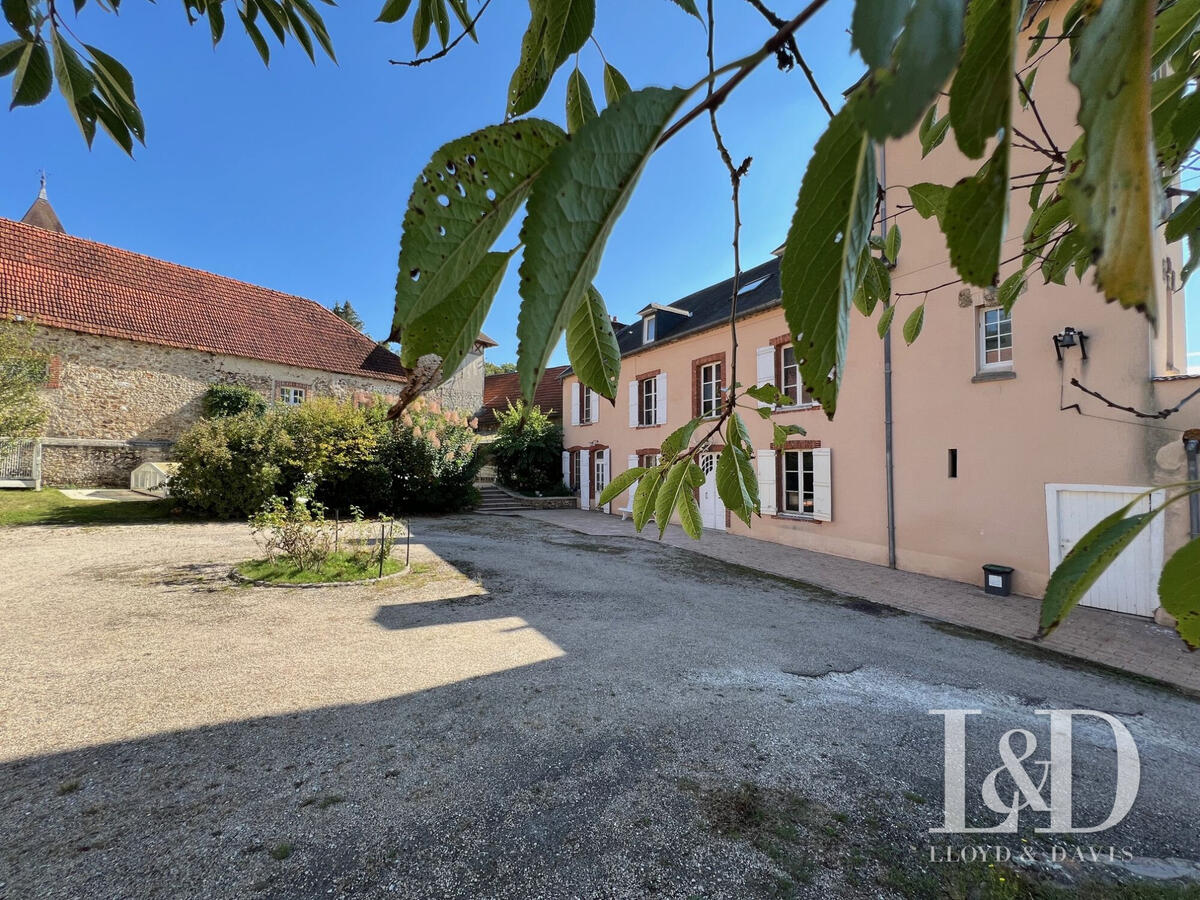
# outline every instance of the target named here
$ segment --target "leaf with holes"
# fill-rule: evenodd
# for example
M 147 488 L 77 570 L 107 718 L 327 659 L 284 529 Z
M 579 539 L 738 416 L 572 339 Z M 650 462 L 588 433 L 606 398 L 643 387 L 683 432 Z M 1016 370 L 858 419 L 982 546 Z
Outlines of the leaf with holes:
M 859 256 L 866 245 L 873 220 L 877 186 L 874 145 L 859 124 L 853 100 L 836 115 L 816 145 L 804 175 L 781 264 L 782 302 L 804 385 L 832 419 L 835 413 L 848 336 L 848 315 L 855 291 Z
M 1167 562 L 1163 569 L 1159 583 L 1159 596 L 1163 608 L 1177 620 L 1176 631 L 1192 651 L 1200 648 L 1200 549 L 1200 539 L 1196 539 L 1180 548 Z
M 534 108 L 542 98 L 555 72 L 570 56 L 581 48 L 591 34 L 595 19 L 595 0 L 530 0 L 531 18 L 522 42 L 520 60 L 510 82 L 509 95 L 509 115 L 520 115 Z
M 518 366 L 523 394 L 529 401 L 570 318 L 596 275 L 605 244 L 664 128 L 688 94 L 686 90 L 649 88 L 631 93 L 586 124 L 569 142 L 559 145 L 533 188 L 521 234 L 525 247 L 520 273 L 521 306 L 518 319 Z
M 395 315 L 390 340 L 402 340 L 407 324 L 436 306 L 477 267 L 526 198 L 548 161 L 552 151 L 566 139 L 558 125 L 542 120 L 526 119 L 489 127 L 440 147 L 415 182 L 404 219 L 396 287 Z
M 857 113 L 874 140 L 903 137 L 915 127 L 954 71 L 963 41 L 964 0 L 915 0 L 905 19 L 904 28 L 897 41 L 888 66 L 874 69 L 858 93 L 864 102 L 857 106 Z
M 999 142 L 992 155 L 975 175 L 961 180 L 951 189 L 942 223 L 952 264 L 965 283 L 985 287 L 993 285 L 997 280 L 1003 241 L 1008 219 L 1009 171 L 1009 142 L 1007 138 Z
M 1151 66 L 1150 41 L 1157 5 L 1154 0 L 1129 0 L 1123 3 L 1105 3 L 1094 9 L 1075 44 L 1069 75 L 1081 95 L 1078 119 L 1084 131 L 1084 160 L 1078 173 L 1063 185 L 1073 215 L 1095 258 L 1095 283 L 1107 299 L 1141 311 L 1153 321 L 1158 276 L 1154 234 L 1161 196 L 1152 150 L 1150 103 Z
M 636 532 L 640 533 L 654 513 L 658 492 L 661 486 L 664 469 L 660 467 L 656 467 L 649 470 L 639 481 L 632 509 L 632 516 Z
M 1085 534 L 1067 554 L 1051 575 L 1042 604 L 1039 637 L 1049 634 L 1057 627 L 1114 560 L 1165 507 L 1159 507 L 1148 512 L 1128 515 L 1133 506 L 1144 498 L 1140 497 L 1121 509 L 1107 516 Z
M 759 512 L 758 486 L 753 464 L 746 452 L 728 442 L 719 455 L 716 470 L 716 485 L 718 493 L 725 507 L 749 525 L 752 514 Z
M 603 506 L 611 502 L 650 470 L 643 467 L 633 467 L 620 474 L 605 487 L 596 501 L 598 506 Z
M 984 154 L 987 142 L 1011 127 L 1011 103 L 1018 31 L 1025 6 L 1024 0 L 974 0 L 968 5 L 966 31 L 968 35 L 960 64 L 950 90 L 950 113 L 958 146 L 968 157 L 979 158 Z
M 475 269 L 436 306 L 414 320 L 405 330 L 401 353 L 402 363 L 412 368 L 423 355 L 432 354 L 442 358 L 442 379 L 450 378 L 474 345 L 505 274 L 512 252 L 488 252 Z
M 589 286 L 585 296 L 570 319 L 566 331 L 566 343 L 568 358 L 574 372 L 582 383 L 610 401 L 615 401 L 620 367 L 620 351 L 608 312 L 601 294 L 594 286 Z
M 566 115 L 568 130 L 572 134 L 576 132 L 587 122 L 597 117 L 597 112 L 591 90 L 580 70 L 576 68 L 571 74 L 568 81 L 566 97 Z

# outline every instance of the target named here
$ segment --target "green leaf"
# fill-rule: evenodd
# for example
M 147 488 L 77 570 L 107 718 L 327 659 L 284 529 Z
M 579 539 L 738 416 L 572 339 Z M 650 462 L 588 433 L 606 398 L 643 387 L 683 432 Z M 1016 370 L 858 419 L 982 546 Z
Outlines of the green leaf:
M 433 7 L 436 0 L 418 0 L 418 6 L 413 21 L 413 40 L 415 52 L 419 55 L 428 44 L 434 20 L 434 12 Z
M 1064 234 L 1057 242 L 1042 263 L 1041 270 L 1046 283 L 1053 282 L 1065 286 L 1067 272 L 1081 255 L 1090 259 L 1090 251 L 1079 229 L 1072 229 Z
M 387 23 L 393 23 L 402 19 L 407 12 L 411 4 L 412 0 L 387 0 L 376 21 Z
M 997 293 L 997 301 L 1007 314 L 1011 313 L 1012 307 L 1026 286 L 1026 273 L 1024 267 L 1005 279 L 1001 284 Z
M 832 419 L 836 409 L 848 333 L 848 313 L 855 292 L 858 258 L 867 242 L 874 215 L 877 186 L 874 146 L 858 121 L 853 99 L 833 118 L 815 148 L 804 175 L 781 264 L 782 302 L 804 384 Z
M 686 476 L 688 471 L 688 467 L 693 464 L 690 458 L 669 466 L 656 495 L 654 514 L 659 530 L 660 537 L 663 535 L 673 513 L 679 504 L 681 494 L 688 490 Z
M 1095 282 L 1107 299 L 1142 311 L 1153 321 L 1158 274 L 1154 240 L 1159 191 L 1152 153 L 1150 106 L 1151 60 L 1149 50 L 1156 9 L 1156 0 L 1130 0 L 1100 5 L 1084 25 L 1071 59 L 1070 80 L 1079 88 L 1080 102 L 1078 118 L 1084 132 L 1084 159 L 1078 174 L 1063 185 L 1073 216 L 1095 257 Z
M 1191 650 L 1200 649 L 1200 592 L 1197 588 L 1200 583 L 1200 538 L 1183 546 L 1169 559 L 1163 569 L 1159 583 L 1159 596 L 1163 608 L 1177 620 L 1176 630 Z
M 284 7 L 291 31 L 294 35 L 311 61 L 315 63 L 314 47 L 304 22 L 294 7 L 289 5 Z
M 695 4 L 694 0 L 673 0 L 673 2 L 690 15 L 694 16 L 703 23 L 703 21 Z
M 445 48 L 449 42 L 450 30 L 450 21 L 448 12 L 446 7 L 445 0 L 437 0 L 433 4 L 434 25 L 437 31 L 441 46 Z
M 749 432 L 740 414 L 735 411 L 728 420 L 727 429 L 727 441 L 748 454 L 753 454 L 753 448 Z
M 566 99 L 566 115 L 568 130 L 572 134 L 578 131 L 587 122 L 597 117 L 597 112 L 590 87 L 580 70 L 576 68 L 571 74 L 568 80 Z
M 269 65 L 270 51 L 269 46 L 257 25 L 247 12 L 239 10 L 239 16 L 247 33 L 265 65 Z
M 27 45 L 26 41 L 17 39 L 0 45 L 0 77 L 7 76 L 15 70 Z
M 975 175 L 959 181 L 950 191 L 942 224 L 952 264 L 966 283 L 985 287 L 993 285 L 997 279 L 1004 235 L 1007 227 L 1009 186 L 1009 142 L 1007 138 L 998 143 L 992 156 Z
M 404 328 L 412 321 L 435 307 L 480 264 L 487 252 L 527 198 L 534 183 L 546 166 L 553 150 L 566 139 L 558 125 L 539 119 L 526 119 L 486 128 L 440 147 L 414 183 L 403 222 L 393 327 L 389 340 L 404 340 Z
M 13 75 L 13 92 L 10 108 L 35 105 L 45 100 L 48 96 L 53 85 L 52 70 L 49 52 L 42 41 L 28 43 L 15 68 Z
M 207 10 L 207 15 L 209 22 L 211 39 L 214 49 L 219 43 L 223 36 L 225 25 L 225 19 L 222 3 L 213 3 Z
M 1177 169 L 1200 140 L 1200 92 L 1194 92 L 1180 98 L 1169 121 L 1165 140 L 1158 144 L 1162 163 L 1171 170 Z
M 940 223 L 944 216 L 951 187 L 933 183 L 926 182 L 913 185 L 907 188 L 911 203 L 919 215 L 924 219 L 935 217 Z
M 1127 516 L 1130 510 L 1140 498 L 1106 517 L 1086 533 L 1063 559 L 1051 576 L 1042 604 L 1039 637 L 1049 634 L 1057 627 L 1114 560 L 1140 533 L 1164 507 L 1159 507 L 1148 512 Z
M 96 120 L 105 131 L 127 154 L 132 155 L 133 139 L 129 129 L 121 117 L 106 101 L 103 96 L 92 94 L 88 99 Z
M 1200 0 L 1173 0 L 1154 17 L 1151 69 L 1157 69 L 1168 61 L 1172 54 L 1191 39 L 1200 24 Z
M 1181 281 L 1185 283 L 1200 261 L 1200 193 L 1190 197 L 1174 210 L 1167 222 L 1165 232 L 1167 241 L 1173 243 L 1186 236 L 1188 240 L 1188 259 L 1181 272 Z
M 569 56 L 579 50 L 591 34 L 595 18 L 595 0 L 530 0 L 531 20 L 522 41 L 520 60 L 510 82 L 509 93 L 509 115 L 520 115 L 534 108 L 543 97 L 553 75 Z
M 731 443 L 727 443 L 719 455 L 716 470 L 716 485 L 718 493 L 725 507 L 749 525 L 751 515 L 759 510 L 757 481 L 753 465 L 745 452 Z
M 1053 167 L 1053 163 L 1044 169 L 1038 176 L 1033 183 L 1031 187 L 1029 199 L 1029 205 L 1031 210 L 1037 209 L 1048 177 Z
M 33 12 L 30 0 L 0 0 L 0 7 L 3 11 L 6 20 L 15 32 L 23 36 L 32 43 L 34 35 L 33 30 Z
M 1038 69 L 1035 66 L 1021 82 L 1022 90 L 1019 95 L 1022 109 L 1027 108 L 1032 97 Z
M 877 331 L 881 339 L 887 334 L 891 327 L 896 311 L 896 306 L 886 306 L 877 324 Z
M 643 467 L 633 467 L 618 475 L 603 489 L 596 502 L 600 506 L 610 503 L 646 473 L 651 470 Z
M 673 461 L 678 454 L 687 448 L 696 429 L 702 421 L 700 418 L 694 418 L 670 434 L 660 447 L 660 454 L 665 464 Z
M 604 246 L 664 128 L 688 94 L 685 90 L 649 88 L 631 93 L 580 129 L 570 142 L 559 145 L 535 185 L 527 205 L 527 214 L 521 233 L 525 248 L 520 270 L 522 303 L 518 319 L 518 364 L 524 396 L 531 398 L 570 315 L 574 312 L 597 273 Z
M 792 424 L 784 425 L 773 423 L 773 432 L 772 447 L 776 449 L 783 449 L 789 437 L 796 434 L 801 435 L 806 434 L 806 431 L 800 426 Z
M 949 115 L 938 118 L 936 104 L 929 107 L 918 134 L 922 147 L 922 159 L 942 143 L 951 124 L 951 119 Z
M 899 253 L 901 246 L 901 232 L 897 225 L 893 224 L 889 229 L 886 236 L 885 243 L 884 252 L 888 262 L 894 265 L 898 262 Z
M 879 141 L 888 137 L 899 138 L 911 131 L 940 92 L 955 69 L 963 41 L 964 3 L 960 0 L 915 0 L 905 19 L 905 25 L 893 52 L 890 66 L 873 70 L 861 92 L 865 101 L 857 110 L 872 138 Z
M 603 73 L 603 86 L 607 105 L 611 105 L 617 102 L 621 97 L 630 92 L 630 86 L 622 74 L 611 64 L 605 63 Z
M 911 345 L 919 336 L 923 328 L 925 313 L 925 304 L 922 303 L 912 311 L 905 321 L 902 330 L 903 336 L 907 345 Z
M 582 383 L 610 401 L 615 400 L 620 368 L 620 351 L 610 317 L 600 292 L 593 286 L 589 286 L 584 298 L 570 319 L 565 333 L 568 358 L 574 372 Z
M 412 368 L 423 355 L 432 354 L 442 358 L 442 380 L 451 378 L 474 345 L 503 279 L 513 251 L 487 253 L 472 272 L 438 304 L 416 319 L 405 329 L 401 354 L 403 364 Z
M 92 103 L 87 102 L 91 95 L 95 83 L 94 78 L 76 52 L 56 29 L 52 34 L 52 43 L 55 79 L 82 133 L 90 146 L 95 133 L 96 113 Z
M 661 486 L 664 469 L 660 467 L 651 468 L 640 480 L 634 499 L 632 516 L 636 531 L 640 532 L 654 513 L 658 492 Z
M 950 89 L 950 113 L 958 146 L 968 157 L 979 158 L 984 154 L 987 142 L 1010 125 L 1017 33 L 1024 8 L 1024 0 L 971 0 L 967 12 L 967 39 L 960 66 Z
M 781 398 L 786 397 L 775 385 L 771 384 L 750 386 L 744 390 L 744 394 L 760 402 L 773 406 L 781 402 Z
M 1025 57 L 1026 61 L 1030 60 L 1040 49 L 1045 38 L 1050 21 L 1048 17 L 1042 19 L 1039 23 L 1034 36 L 1030 42 L 1030 47 Z
M 858 51 L 868 66 L 873 69 L 885 68 L 889 64 L 897 37 L 912 5 L 912 0 L 856 0 L 851 21 L 851 47 Z
M 133 80 L 127 69 L 112 57 L 95 47 L 84 44 L 85 48 L 93 60 L 92 71 L 98 87 L 106 100 L 123 125 L 143 144 L 145 136 L 144 123 L 140 110 L 136 104 Z M 111 132 L 110 126 L 107 122 L 104 127 Z

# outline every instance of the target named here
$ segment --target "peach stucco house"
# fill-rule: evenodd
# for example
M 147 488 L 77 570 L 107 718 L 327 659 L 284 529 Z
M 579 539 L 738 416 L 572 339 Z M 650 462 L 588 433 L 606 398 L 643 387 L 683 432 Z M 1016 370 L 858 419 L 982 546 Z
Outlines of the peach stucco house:
M 852 311 L 846 370 L 835 421 L 829 421 L 798 386 L 779 294 L 777 259 L 745 272 L 739 304 L 737 380 L 743 384 L 774 382 L 790 392 L 796 404 L 773 415 L 777 423 L 802 425 L 808 434 L 772 448 L 770 423 L 744 414 L 756 448 L 763 514 L 748 527 L 724 511 L 712 475 L 698 495 L 704 527 L 981 585 L 986 562 L 1013 566 L 1015 592 L 1039 597 L 1062 554 L 1094 523 L 1145 489 L 1186 478 L 1184 431 L 1200 426 L 1200 399 L 1166 420 L 1146 420 L 1108 407 L 1070 385 L 1071 378 L 1121 403 L 1149 411 L 1171 407 L 1200 386 L 1200 377 L 1188 373 L 1179 257 L 1164 250 L 1160 324 L 1155 333 L 1141 315 L 1104 302 L 1089 282 L 1045 286 L 1036 272 L 1009 319 L 986 292 L 956 284 L 929 293 L 924 331 L 909 347 L 898 334 L 881 341 L 874 322 Z M 569 371 L 564 377 L 564 478 L 579 491 L 582 508 L 594 507 L 599 487 L 628 467 L 644 463 L 673 429 L 712 408 L 718 390 L 730 383 L 731 358 L 727 318 L 731 284 L 727 281 L 677 300 L 656 297 L 618 336 L 624 361 L 615 407 L 588 392 Z M 880 152 L 889 218 L 903 229 L 903 250 L 892 280 L 894 292 L 921 291 L 956 279 L 937 223 L 908 210 L 905 186 L 923 181 L 951 184 L 979 166 L 959 154 L 952 135 L 923 161 L 917 139 L 887 144 Z M 1084 600 L 1085 604 L 1148 617 L 1158 607 L 1156 585 L 1163 559 L 1195 533 L 1186 502 L 1174 505 L 1124 553 Z M 1036 82 L 1039 105 L 1059 146 L 1072 143 L 1077 98 L 1066 78 L 1065 47 L 1044 60 Z M 1018 252 L 1029 209 L 1025 192 L 1014 194 L 1006 245 Z M 1086 334 L 1086 360 L 1079 342 L 1058 352 L 1052 338 L 1069 327 Z M 1015 151 L 1012 172 L 1039 171 L 1043 165 L 1030 152 Z M 895 322 L 900 323 L 921 297 L 901 297 Z M 1037 130 L 1030 113 L 1018 111 L 1018 128 Z M 610 504 L 612 515 L 630 507 L 629 492 Z M 715 454 L 701 459 L 710 474 Z

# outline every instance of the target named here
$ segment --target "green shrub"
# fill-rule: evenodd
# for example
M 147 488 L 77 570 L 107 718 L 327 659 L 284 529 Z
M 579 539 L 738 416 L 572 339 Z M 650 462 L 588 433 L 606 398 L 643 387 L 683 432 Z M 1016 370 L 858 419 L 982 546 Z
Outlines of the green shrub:
M 256 391 L 241 384 L 212 384 L 207 390 L 202 399 L 203 413 L 206 418 L 216 418 L 232 416 L 245 412 L 255 415 L 264 414 L 267 405 L 265 399 Z
M 552 493 L 562 486 L 562 462 L 563 436 L 561 428 L 553 423 L 537 406 L 527 408 L 522 400 L 514 406 L 510 401 L 506 410 L 497 411 L 499 426 L 496 438 L 489 447 L 496 467 L 498 480 L 505 486 L 524 493 Z
M 323 495 L 335 493 L 335 486 L 355 471 L 369 464 L 388 428 L 385 418 L 386 405 L 356 408 L 353 404 L 319 396 L 282 412 L 282 423 L 291 440 L 280 462 L 285 482 L 290 485 L 298 484 L 306 478 L 312 478 L 318 499 L 323 499 Z
M 171 480 L 171 497 L 187 510 L 203 515 L 221 518 L 243 518 L 255 513 L 272 497 L 280 493 L 289 493 L 292 486 L 284 484 L 280 461 L 288 450 L 291 440 L 283 426 L 284 415 L 272 412 L 259 416 L 244 411 L 236 415 L 200 421 L 185 432 L 174 447 L 173 456 L 180 466 Z

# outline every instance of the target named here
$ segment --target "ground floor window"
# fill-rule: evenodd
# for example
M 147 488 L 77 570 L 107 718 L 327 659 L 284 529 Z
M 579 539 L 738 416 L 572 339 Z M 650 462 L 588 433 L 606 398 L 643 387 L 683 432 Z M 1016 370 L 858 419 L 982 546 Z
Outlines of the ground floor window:
M 813 451 L 784 451 L 782 463 L 783 472 L 780 507 L 782 511 L 795 514 L 811 516 L 814 511 L 815 493 Z
M 569 487 L 573 490 L 579 490 L 581 486 L 580 469 L 581 462 L 580 455 L 580 451 L 570 451 L 570 483 Z
M 286 405 L 300 405 L 305 401 L 307 392 L 305 388 L 291 385 L 281 385 L 278 389 L 278 401 Z

